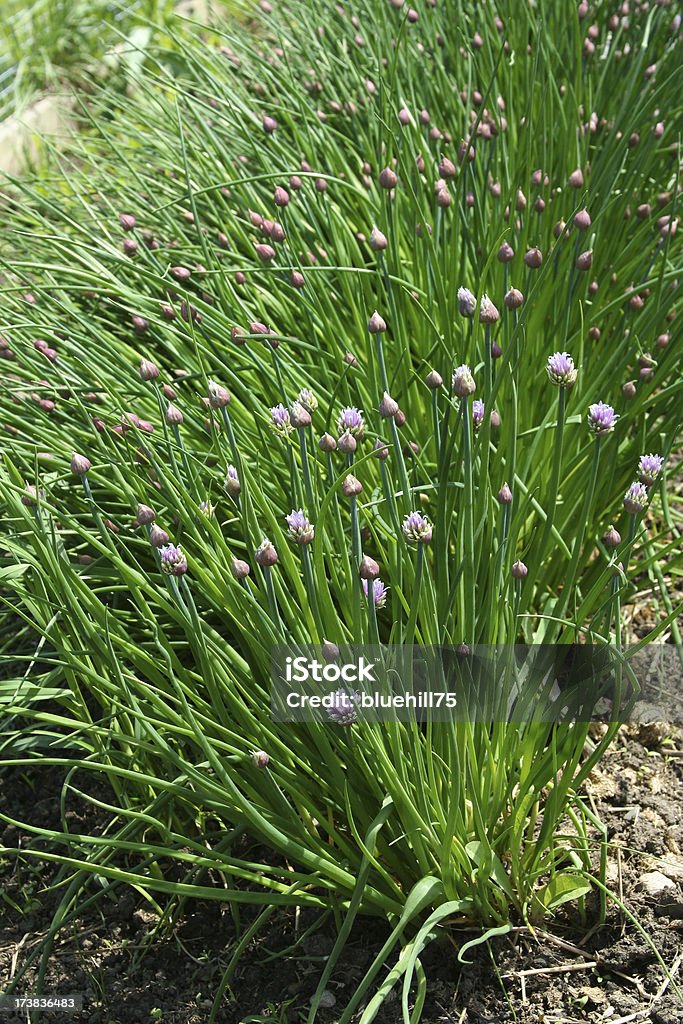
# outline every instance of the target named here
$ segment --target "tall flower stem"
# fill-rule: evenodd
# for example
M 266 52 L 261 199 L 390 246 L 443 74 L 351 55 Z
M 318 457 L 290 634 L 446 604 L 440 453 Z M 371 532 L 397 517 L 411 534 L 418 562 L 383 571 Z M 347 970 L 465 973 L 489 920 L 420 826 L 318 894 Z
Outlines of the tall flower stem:
M 546 506 L 547 511 L 544 529 L 536 554 L 536 565 L 540 568 L 545 555 L 552 530 L 559 490 L 563 445 L 563 439 L 566 411 L 566 387 L 560 387 L 558 397 L 558 408 L 550 486 Z
M 592 465 L 590 480 L 585 492 L 583 505 L 577 525 L 577 531 L 572 549 L 572 555 L 569 567 L 564 580 L 563 588 L 554 610 L 554 618 L 561 618 L 566 609 L 570 595 L 574 594 L 574 587 L 576 579 L 579 561 L 586 533 L 586 526 L 592 505 L 596 487 L 600 458 L 600 439 L 598 435 L 594 442 Z
M 298 428 L 299 443 L 304 484 L 304 491 L 311 515 L 314 508 L 314 499 L 313 490 L 307 453 L 307 446 L 305 428 Z
M 415 631 L 420 599 L 420 594 L 424 565 L 424 544 L 420 543 L 417 547 L 417 555 L 414 584 L 409 617 L 404 636 L 404 644 L 412 644 L 414 641 Z
M 472 429 L 470 399 L 469 396 L 463 398 L 461 407 L 463 435 L 463 453 L 465 497 L 464 510 L 463 571 L 461 581 L 461 611 L 464 626 L 463 639 L 470 643 L 474 642 L 474 616 L 476 587 L 474 569 L 474 536 L 473 503 L 472 450 Z

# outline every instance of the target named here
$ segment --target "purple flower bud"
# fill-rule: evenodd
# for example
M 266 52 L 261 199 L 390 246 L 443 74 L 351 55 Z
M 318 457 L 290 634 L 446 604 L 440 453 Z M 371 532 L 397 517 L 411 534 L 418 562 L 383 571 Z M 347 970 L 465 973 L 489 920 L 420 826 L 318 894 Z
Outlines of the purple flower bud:
M 526 577 L 528 573 L 527 567 L 521 560 L 517 560 L 512 566 L 511 571 L 513 578 L 520 580 Z
M 165 415 L 166 421 L 169 425 L 174 426 L 180 425 L 184 420 L 183 413 L 176 406 L 171 403 L 169 403 L 167 407 Z
M 472 419 L 474 430 L 477 431 L 481 426 L 483 422 L 485 413 L 485 406 L 483 401 L 479 399 L 474 399 L 472 403 Z
M 602 537 L 602 541 L 605 547 L 613 549 L 618 547 L 621 542 L 621 535 L 611 524 L 608 529 Z
M 379 438 L 377 438 L 373 447 L 373 455 L 381 461 L 383 461 L 387 459 L 389 455 L 389 449 L 386 443 Z
M 578 372 L 575 368 L 572 357 L 567 352 L 556 352 L 548 358 L 546 369 L 549 378 L 551 382 L 559 386 L 567 388 L 571 388 L 577 379 Z
M 662 456 L 655 454 L 647 454 L 640 457 L 638 469 L 639 471 L 639 482 L 650 488 L 655 483 L 663 465 L 664 460 Z
M 308 545 L 314 540 L 314 527 L 309 520 L 302 509 L 297 510 L 293 510 L 290 515 L 286 516 L 290 538 L 298 545 Z
M 188 268 L 181 266 L 170 267 L 170 273 L 178 282 L 186 282 L 191 276 L 191 272 Z
M 227 466 L 226 475 L 223 486 L 224 490 L 229 496 L 234 497 L 238 496 L 241 491 L 241 484 L 236 467 L 231 464 Z
M 297 400 L 292 405 L 290 409 L 290 421 L 293 427 L 298 428 L 305 428 L 311 425 L 312 420 L 310 412 Z
M 464 398 L 474 393 L 476 389 L 476 385 L 469 367 L 464 364 L 454 369 L 452 377 L 452 390 L 457 397 Z
M 329 663 L 337 660 L 340 656 L 340 651 L 338 645 L 330 641 L 323 639 L 321 647 L 321 654 L 326 663 Z
M 35 507 L 38 500 L 44 500 L 45 496 L 45 490 L 38 490 L 34 484 L 26 483 L 25 490 L 21 498 L 22 504 L 27 507 Z
M 378 577 L 380 572 L 380 568 L 378 563 L 374 559 L 367 555 L 363 555 L 360 562 L 358 571 L 361 579 L 366 581 L 374 579 Z
M 84 456 L 74 452 L 71 461 L 71 466 L 70 466 L 72 474 L 79 476 L 83 476 L 87 474 L 91 467 L 91 461 Z
M 130 231 L 134 229 L 136 225 L 136 218 L 131 214 L 119 214 L 119 222 L 122 229 L 126 231 Z
M 278 560 L 278 556 L 275 548 L 269 539 L 264 539 L 254 553 L 254 557 L 257 564 L 263 567 L 270 567 L 276 564 Z
M 160 548 L 161 569 L 165 574 L 175 576 L 181 576 L 186 573 L 188 566 L 187 560 L 184 554 L 178 546 L 169 543 Z
M 346 497 L 354 497 L 361 493 L 363 489 L 362 484 L 358 481 L 356 477 L 349 473 L 345 478 L 341 486 L 342 494 Z
M 219 408 L 223 408 L 230 403 L 231 397 L 227 389 L 221 385 L 209 379 L 208 386 L 208 398 L 210 406 L 215 409 Z
M 443 384 L 443 379 L 437 371 L 431 370 L 427 375 L 425 379 L 426 385 L 432 390 L 437 390 L 441 388 Z
M 271 408 L 271 424 L 274 431 L 278 436 L 285 437 L 290 434 L 293 429 L 289 412 L 284 405 L 280 404 L 275 407 Z
M 267 262 L 273 259 L 276 255 L 275 250 L 271 245 L 263 243 L 255 244 L 255 250 L 257 255 L 262 262 Z
M 458 305 L 460 314 L 465 317 L 473 317 L 476 307 L 476 298 L 470 290 L 464 287 L 459 287 L 457 293 Z
M 338 438 L 337 445 L 338 450 L 344 454 L 352 454 L 356 451 L 358 442 L 354 436 L 347 430 Z
M 386 605 L 387 595 L 389 589 L 379 578 L 375 578 L 372 582 L 372 594 L 374 602 L 376 608 L 382 608 Z M 368 598 L 370 586 L 368 580 L 362 580 L 362 588 L 366 598 Z
M 271 116 L 265 115 L 262 120 L 263 129 L 267 134 L 271 134 L 277 130 L 278 126 L 277 120 Z
M 500 315 L 498 310 L 487 294 L 484 294 L 481 300 L 479 312 L 479 319 L 482 324 L 493 324 L 499 320 Z
M 370 246 L 373 251 L 382 251 L 386 249 L 388 244 L 386 236 L 375 226 L 373 226 L 370 236 L 369 241 Z
M 523 294 L 517 288 L 512 288 L 505 294 L 504 301 L 506 308 L 511 310 L 519 308 L 523 304 L 524 298 Z
M 398 119 L 401 125 L 405 127 L 411 122 L 411 117 L 410 113 L 407 108 L 402 108 L 398 113 Z
M 328 433 L 324 433 L 321 437 L 318 443 L 319 448 L 324 452 L 331 452 L 335 450 L 337 446 L 337 443 L 333 436 Z
M 537 269 L 542 265 L 543 257 L 541 250 L 537 248 L 532 248 L 524 255 L 524 263 L 531 269 Z
M 250 567 L 247 562 L 236 558 L 233 558 L 231 565 L 231 573 L 236 580 L 241 581 L 248 577 L 250 573 Z
M 169 534 L 155 523 L 150 528 L 149 536 L 150 544 L 157 549 L 169 544 Z
M 417 511 L 413 511 L 405 516 L 402 526 L 402 532 L 407 543 L 411 545 L 428 544 L 432 538 L 433 529 L 432 525 L 427 518 Z
M 616 424 L 618 417 L 613 408 L 605 403 L 599 402 L 590 405 L 587 416 L 587 421 L 589 429 L 597 436 L 603 436 L 613 430 Z
M 382 333 L 386 331 L 386 323 L 375 309 L 368 322 L 368 331 L 372 334 Z
M 137 510 L 137 523 L 140 525 L 149 525 L 153 523 L 156 517 L 156 514 L 150 506 L 140 503 L 139 502 Z
M 268 767 L 270 760 L 270 756 L 266 751 L 260 750 L 251 751 L 251 758 L 254 766 L 260 769 L 264 769 Z
M 497 498 L 501 505 L 507 505 L 512 503 L 513 498 L 511 490 L 507 482 L 503 486 L 498 493 Z
M 379 404 L 378 411 L 381 418 L 393 418 L 399 410 L 398 403 L 385 391 L 382 399 Z
M 159 370 L 155 363 L 147 359 L 143 359 L 140 364 L 139 375 L 143 381 L 150 381 L 156 379 L 159 375 Z
M 577 168 L 568 176 L 568 186 L 575 188 L 582 188 L 584 184 L 584 176 L 581 169 Z
M 497 256 L 499 261 L 505 263 L 509 262 L 513 259 L 515 254 L 513 249 L 507 241 L 503 241 L 498 251 Z
M 584 272 L 589 270 L 592 266 L 593 256 L 592 250 L 588 250 L 578 254 L 576 258 L 575 265 L 576 269 Z
M 289 193 L 281 186 L 276 186 L 274 193 L 274 202 L 277 207 L 282 208 L 286 207 L 290 200 Z
M 327 714 L 330 721 L 340 726 L 352 726 L 357 720 L 357 705 L 362 696 L 356 691 L 352 691 L 348 692 L 341 687 L 333 695 L 334 702 L 331 706 L 327 708 Z
M 586 208 L 584 208 L 576 214 L 574 218 L 574 225 L 580 230 L 587 230 L 591 225 L 591 218 Z
M 641 482 L 633 482 L 625 494 L 623 503 L 626 511 L 630 513 L 635 514 L 642 512 L 647 506 L 649 498 L 647 489 Z
M 442 157 L 439 166 L 439 173 L 441 177 L 445 179 L 454 178 L 456 175 L 456 168 L 452 161 L 445 157 Z
M 338 418 L 337 425 L 339 433 L 342 434 L 347 431 L 359 441 L 363 439 L 365 430 L 362 411 L 354 407 L 343 407 Z
M 379 174 L 379 183 L 382 188 L 389 190 L 394 188 L 398 181 L 396 173 L 389 167 L 385 167 Z
M 623 396 L 626 400 L 630 400 L 634 398 L 636 394 L 636 387 L 634 381 L 629 381 L 623 384 L 621 391 Z

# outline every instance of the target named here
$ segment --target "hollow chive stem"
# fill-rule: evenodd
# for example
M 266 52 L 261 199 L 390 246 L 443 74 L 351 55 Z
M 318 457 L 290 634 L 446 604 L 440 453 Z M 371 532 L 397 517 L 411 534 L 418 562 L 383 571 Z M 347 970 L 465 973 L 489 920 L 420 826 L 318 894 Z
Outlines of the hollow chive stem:
M 465 636 L 474 639 L 475 580 L 474 575 L 474 541 L 473 498 L 471 413 L 469 395 L 462 398 L 463 453 L 465 497 L 464 510 L 463 565 L 463 572 L 461 578 L 462 598 L 464 613 Z
M 299 443 L 302 467 L 304 486 L 304 491 L 311 514 L 314 507 L 314 499 L 313 490 L 307 451 L 306 428 L 298 428 Z

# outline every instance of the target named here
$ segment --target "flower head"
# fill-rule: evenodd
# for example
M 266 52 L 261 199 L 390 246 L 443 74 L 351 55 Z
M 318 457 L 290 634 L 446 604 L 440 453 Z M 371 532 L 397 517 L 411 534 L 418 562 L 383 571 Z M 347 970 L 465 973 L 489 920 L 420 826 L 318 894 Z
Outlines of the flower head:
M 288 525 L 289 533 L 290 538 L 296 543 L 300 545 L 306 545 L 311 543 L 314 538 L 314 527 L 309 520 L 302 509 L 297 510 L 293 510 L 290 515 L 285 517 Z
M 452 389 L 455 395 L 461 398 L 471 395 L 476 389 L 476 385 L 469 367 L 464 364 L 454 369 L 452 377 Z
M 270 409 L 272 425 L 274 432 L 281 437 L 285 437 L 291 433 L 292 429 L 292 425 L 289 411 L 284 405 L 280 404 Z
M 363 439 L 365 427 L 363 418 L 362 411 L 353 406 L 342 408 L 337 421 L 338 431 L 340 435 L 348 431 L 353 436 L 359 441 Z
M 223 487 L 226 493 L 235 498 L 241 492 L 241 484 L 236 467 L 233 465 L 228 465 L 224 482 Z
M 271 541 L 265 538 L 258 547 L 254 554 L 255 561 L 262 567 L 272 567 L 278 560 L 277 552 Z
M 360 700 L 360 695 L 356 690 L 347 691 L 341 688 L 334 692 L 332 705 L 327 709 L 327 713 L 330 720 L 336 724 L 342 726 L 349 726 L 355 723 L 357 719 L 357 705 Z
M 525 578 L 528 573 L 528 568 L 521 560 L 517 560 L 512 566 L 511 571 L 513 578 L 520 580 Z
M 458 305 L 460 314 L 465 317 L 472 317 L 476 308 L 476 299 L 473 293 L 468 289 L 464 287 L 459 287 L 457 293 Z
M 643 511 L 646 507 L 648 503 L 648 492 L 646 487 L 640 482 L 633 482 L 625 494 L 623 503 L 626 511 L 633 514 L 637 514 Z
M 578 372 L 575 368 L 573 360 L 569 353 L 563 352 L 556 352 L 548 358 L 546 369 L 551 382 L 559 386 L 567 388 L 572 387 L 576 380 Z
M 311 414 L 299 400 L 293 402 L 290 411 L 290 422 L 293 427 L 300 428 L 304 428 L 311 425 Z
M 223 386 L 212 380 L 208 381 L 208 398 L 210 406 L 215 409 L 227 407 L 231 400 L 230 392 Z
M 587 417 L 588 428 L 598 437 L 603 436 L 610 432 L 614 429 L 618 417 L 613 408 L 609 405 L 602 402 L 598 402 L 590 405 Z
M 480 322 L 484 324 L 491 324 L 498 321 L 500 317 L 499 311 L 486 293 L 481 297 L 479 316 Z
M 427 518 L 417 511 L 413 511 L 405 516 L 402 526 L 402 532 L 407 543 L 413 545 L 430 543 L 432 537 L 433 527 Z
M 318 410 L 318 400 L 311 390 L 307 388 L 302 388 L 299 393 L 298 398 L 298 403 L 311 415 Z
M 379 609 L 385 606 L 389 589 L 379 578 L 375 578 L 372 582 L 372 595 L 375 607 Z M 368 598 L 370 585 L 368 580 L 362 580 L 362 586 L 364 594 Z
M 658 476 L 661 471 L 664 461 L 662 456 L 654 454 L 647 454 L 640 457 L 638 468 L 639 474 L 639 481 L 646 486 L 649 487 L 655 483 Z
M 88 458 L 75 452 L 74 451 L 71 461 L 71 466 L 70 466 L 72 474 L 79 476 L 85 476 L 89 471 L 91 467 L 91 463 Z
M 270 761 L 270 756 L 265 750 L 255 750 L 251 752 L 251 758 L 254 766 L 261 769 L 265 769 L 268 765 Z
M 478 430 L 483 422 L 485 413 L 485 405 L 483 401 L 479 399 L 474 399 L 472 405 L 472 418 L 474 429 Z
M 179 547 L 171 543 L 169 543 L 160 548 L 161 569 L 165 574 L 175 576 L 183 576 L 187 570 L 188 566 L 186 557 Z

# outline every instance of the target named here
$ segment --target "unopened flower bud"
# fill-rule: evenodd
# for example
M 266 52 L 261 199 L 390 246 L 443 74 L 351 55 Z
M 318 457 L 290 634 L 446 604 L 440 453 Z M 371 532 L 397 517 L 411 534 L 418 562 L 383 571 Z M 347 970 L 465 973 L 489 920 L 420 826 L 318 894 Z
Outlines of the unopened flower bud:
M 587 230 L 591 225 L 591 219 L 587 209 L 585 207 L 574 216 L 574 225 L 580 230 Z
M 395 172 L 390 167 L 386 167 L 379 173 L 379 183 L 382 188 L 389 190 L 393 189 L 396 185 L 398 180 Z
M 507 263 L 514 259 L 515 254 L 513 249 L 507 241 L 504 241 L 498 250 L 497 257 L 500 262 Z
M 166 410 L 165 417 L 167 423 L 172 426 L 180 425 L 184 419 L 183 414 L 178 407 L 169 402 Z
M 341 488 L 342 492 L 345 497 L 354 497 L 361 493 L 363 489 L 362 485 L 354 475 L 348 473 L 343 482 Z
M 231 573 L 236 580 L 241 581 L 247 578 L 250 573 L 250 567 L 246 561 L 235 558 L 234 557 L 231 564 Z
M 591 249 L 578 254 L 576 258 L 575 265 L 577 270 L 582 271 L 586 271 L 591 268 L 593 260 L 593 254 Z
M 328 433 L 324 433 L 318 443 L 319 448 L 324 452 L 333 452 L 337 447 L 337 443 L 334 437 Z
M 531 269 L 538 269 L 542 265 L 543 257 L 541 250 L 537 248 L 532 248 L 524 255 L 524 263 Z
M 386 236 L 375 226 L 373 226 L 370 236 L 369 241 L 370 246 L 373 251 L 382 251 L 386 249 L 388 244 Z
M 464 364 L 453 370 L 452 383 L 452 390 L 457 397 L 463 398 L 473 394 L 476 390 L 476 385 L 469 367 Z
M 614 526 L 610 525 L 607 531 L 602 535 L 602 541 L 605 547 L 613 549 L 618 547 L 621 542 L 621 536 Z
M 223 408 L 230 403 L 231 397 L 227 389 L 214 381 L 210 380 L 208 383 L 208 397 L 210 406 L 215 409 L 219 408 Z
M 368 322 L 368 329 L 369 333 L 374 334 L 381 333 L 386 331 L 386 323 L 375 309 Z
M 137 523 L 140 525 L 150 525 L 155 519 L 156 515 L 154 511 L 150 506 L 140 503 L 139 502 L 137 510 Z
M 278 560 L 277 552 L 273 544 L 268 539 L 264 539 L 254 553 L 254 557 L 257 564 L 263 567 L 270 567 L 276 564 Z
M 140 364 L 139 375 L 143 381 L 150 381 L 156 379 L 159 375 L 159 370 L 155 363 L 147 359 L 143 359 Z
M 382 399 L 379 404 L 378 411 L 381 418 L 393 418 L 399 410 L 398 403 L 385 391 Z
M 499 491 L 497 497 L 500 504 L 503 505 L 511 504 L 513 498 L 511 490 L 507 482 L 503 486 Z
M 366 580 L 372 580 L 378 577 L 380 573 L 380 568 L 378 563 L 368 555 L 363 555 L 358 570 L 360 578 Z
M 256 768 L 263 769 L 268 767 L 270 760 L 269 754 L 263 750 L 256 750 L 251 753 L 252 762 Z
M 70 466 L 72 474 L 79 476 L 83 476 L 87 474 L 91 468 L 91 461 L 84 456 L 74 452 L 71 461 L 71 466 Z
M 527 576 L 528 572 L 527 566 L 520 560 L 518 560 L 512 565 L 511 572 L 513 578 L 520 580 L 525 578 Z
M 443 379 L 439 373 L 436 370 L 432 370 L 426 375 L 425 382 L 428 387 L 433 390 L 437 390 L 441 388 L 443 384 Z

